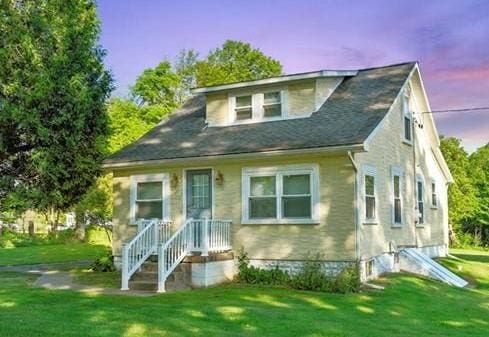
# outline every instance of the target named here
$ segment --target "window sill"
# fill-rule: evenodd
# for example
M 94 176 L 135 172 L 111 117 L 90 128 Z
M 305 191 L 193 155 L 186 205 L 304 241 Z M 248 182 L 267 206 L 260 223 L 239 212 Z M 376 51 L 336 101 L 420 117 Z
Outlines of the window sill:
M 300 225 L 305 224 L 316 225 L 320 223 L 320 221 L 316 219 L 283 219 L 279 220 L 275 219 L 242 219 L 241 222 L 242 225 L 276 225 L 285 224 Z
M 365 221 L 364 220 L 363 225 L 369 225 L 367 226 L 374 225 L 379 225 L 378 221 L 374 220 L 370 220 L 372 221 Z
M 434 210 L 436 210 L 440 207 L 436 206 L 431 206 L 430 208 Z
M 411 141 L 404 139 L 402 141 L 403 144 L 411 146 L 413 145 L 412 141 Z
M 428 225 L 424 224 L 416 224 L 415 227 L 417 228 L 421 228 L 419 229 L 424 228 Z
M 403 226 L 403 224 L 391 224 L 391 228 L 398 229 L 402 228 Z

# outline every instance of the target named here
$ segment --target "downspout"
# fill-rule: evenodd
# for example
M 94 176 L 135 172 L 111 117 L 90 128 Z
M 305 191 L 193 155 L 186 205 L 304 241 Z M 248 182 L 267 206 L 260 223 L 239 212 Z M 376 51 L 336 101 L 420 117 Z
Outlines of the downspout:
M 417 181 L 417 175 L 416 152 L 416 119 L 413 113 L 412 124 L 412 137 L 413 159 L 413 178 L 414 188 L 413 192 L 415 205 L 414 210 L 415 211 L 413 225 L 414 223 L 414 247 L 418 247 L 417 225 L 419 220 L 418 198 Z
M 354 208 L 355 230 L 355 255 L 356 261 L 360 261 L 359 238 L 359 222 L 358 199 L 358 167 L 354 159 L 354 155 L 355 154 L 350 151 L 347 152 L 347 153 L 352 165 L 355 172 L 354 189 Z

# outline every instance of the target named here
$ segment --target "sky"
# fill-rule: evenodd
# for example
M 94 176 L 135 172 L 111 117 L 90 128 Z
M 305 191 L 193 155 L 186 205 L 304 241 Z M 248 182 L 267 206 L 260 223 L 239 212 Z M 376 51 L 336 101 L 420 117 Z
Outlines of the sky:
M 219 47 L 227 39 L 245 41 L 281 62 L 285 74 L 323 69 L 358 69 L 419 60 L 421 72 L 432 110 L 440 110 L 479 107 L 489 107 L 489 1 L 449 0 L 437 1 L 429 0 L 388 1 L 374 0 L 365 1 L 263 0 L 206 0 L 151 1 L 147 0 L 98 0 L 102 31 L 100 43 L 107 50 L 106 65 L 113 73 L 116 83 L 115 95 L 125 96 L 139 74 L 146 68 L 153 67 L 165 59 L 174 60 L 181 49 L 194 49 L 203 57 L 212 49 Z M 470 152 L 489 141 L 489 109 L 482 111 L 439 113 L 434 115 L 439 134 L 461 138 L 466 149 Z

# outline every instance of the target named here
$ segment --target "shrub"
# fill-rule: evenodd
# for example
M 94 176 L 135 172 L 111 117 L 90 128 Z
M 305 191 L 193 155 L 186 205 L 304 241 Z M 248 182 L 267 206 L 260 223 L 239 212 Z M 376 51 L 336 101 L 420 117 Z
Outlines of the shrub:
M 100 257 L 95 260 L 91 266 L 92 271 L 103 272 L 112 272 L 116 270 L 114 264 L 114 259 L 112 255 L 111 254 L 107 254 L 107 255 Z
M 349 293 L 359 291 L 361 283 L 360 280 L 359 267 L 358 262 L 346 268 L 335 277 L 330 277 L 326 275 L 321 262 L 317 260 L 307 259 L 296 274 L 290 276 L 287 272 L 283 271 L 277 266 L 269 270 L 262 269 L 249 265 L 249 259 L 247 253 L 241 248 L 238 257 L 238 273 L 236 277 L 236 281 L 249 284 L 270 285 L 289 287 L 294 289 L 327 292 Z
M 9 248 L 22 247 L 43 245 L 62 244 L 67 244 L 77 242 L 74 231 L 72 230 L 65 230 L 47 234 L 38 234 L 31 236 L 25 233 L 19 233 L 4 229 L 4 231 L 0 239 L 0 247 L 5 248 Z

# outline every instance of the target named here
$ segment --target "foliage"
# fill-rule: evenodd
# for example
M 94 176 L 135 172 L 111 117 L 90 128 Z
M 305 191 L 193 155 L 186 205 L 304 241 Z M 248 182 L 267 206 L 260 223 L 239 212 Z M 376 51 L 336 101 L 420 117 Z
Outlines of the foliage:
M 112 272 L 116 270 L 114 263 L 114 258 L 111 254 L 107 254 L 96 259 L 91 266 L 91 269 L 96 272 Z
M 449 213 L 449 220 L 457 234 L 457 240 L 453 244 L 463 247 L 478 245 L 489 245 L 489 144 L 480 148 L 469 156 L 462 147 L 459 139 L 453 138 L 442 138 L 440 148 L 444 156 L 453 177 L 454 181 L 449 187 L 448 191 Z
M 24 191 L 35 209 L 58 214 L 78 202 L 100 172 L 100 163 L 103 158 L 107 133 L 106 101 L 112 88 L 110 75 L 103 65 L 104 50 L 98 45 L 99 26 L 95 3 L 90 0 L 49 0 L 41 1 L 1 1 L 0 31 L 2 38 L 0 42 L 0 105 L 2 109 L 0 116 L 0 160 L 1 198 L 14 189 Z
M 298 272 L 292 275 L 282 270 L 277 266 L 271 269 L 261 269 L 250 265 L 247 253 L 241 248 L 238 257 L 238 273 L 236 277 L 236 281 L 248 284 L 269 285 L 289 287 L 294 289 L 324 292 L 334 292 L 343 293 L 358 292 L 361 284 L 360 281 L 359 268 L 358 263 L 344 269 L 341 273 L 334 277 L 327 276 L 320 261 L 311 259 L 305 260 Z
M 258 79 L 281 75 L 282 69 L 280 62 L 266 55 L 258 49 L 252 47 L 249 43 L 245 43 L 240 41 L 226 40 L 222 47 L 211 51 L 205 60 L 196 62 L 196 81 L 199 86 L 208 86 L 227 83 Z
M 175 93 L 176 100 L 179 105 L 183 104 L 191 95 L 191 89 L 197 86 L 196 73 L 196 66 L 198 59 L 198 53 L 194 50 L 191 49 L 187 50 L 183 49 L 179 54 L 175 63 L 175 71 L 179 78 L 180 82 L 178 87 Z

